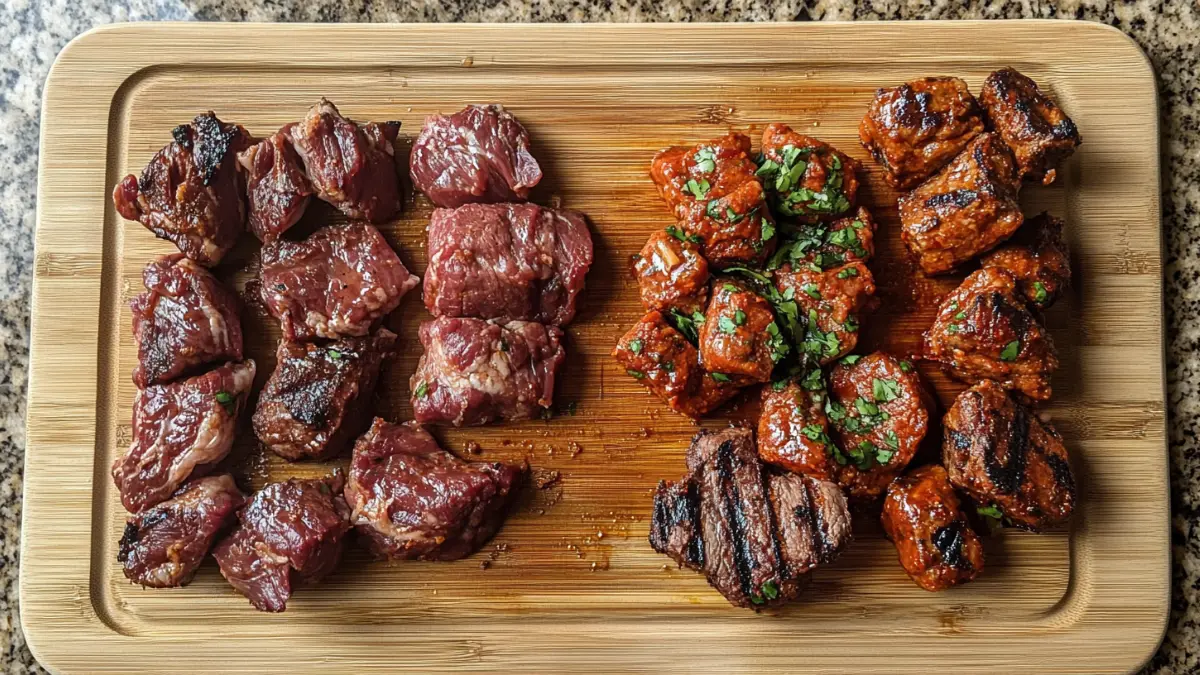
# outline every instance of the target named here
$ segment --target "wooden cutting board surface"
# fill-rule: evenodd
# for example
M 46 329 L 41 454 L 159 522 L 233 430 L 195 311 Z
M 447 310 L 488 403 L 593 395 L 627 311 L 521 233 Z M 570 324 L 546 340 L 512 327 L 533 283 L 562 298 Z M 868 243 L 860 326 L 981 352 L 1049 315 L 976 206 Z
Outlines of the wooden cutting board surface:
M 39 193 L 21 584 L 22 616 L 34 653 L 49 667 L 66 672 L 337 672 L 495 670 L 928 672 L 1119 672 L 1135 668 L 1151 654 L 1164 629 L 1169 593 L 1168 488 L 1164 417 L 1157 111 L 1152 69 L 1131 40 L 1102 25 L 1066 22 L 873 23 L 869 24 L 565 26 L 368 26 L 145 24 L 103 28 L 75 40 L 60 56 L 46 86 Z M 504 102 L 528 127 L 547 177 L 533 199 L 585 211 L 591 218 L 597 254 L 570 338 L 555 420 L 435 432 L 452 451 L 475 440 L 488 460 L 528 458 L 538 479 L 561 478 L 527 493 L 492 545 L 458 563 L 379 564 L 353 547 L 339 570 L 319 586 L 300 589 L 283 615 L 257 613 L 223 581 L 211 560 L 186 589 L 146 590 L 127 584 L 114 557 L 125 517 L 107 470 L 129 441 L 135 357 L 127 300 L 141 291 L 141 266 L 174 247 L 115 214 L 107 195 L 121 175 L 139 170 L 176 126 L 208 108 L 262 136 L 299 117 L 322 95 L 359 120 L 401 120 L 410 140 L 426 115 L 477 102 Z M 856 127 L 875 89 L 924 75 L 954 74 L 977 90 L 988 71 L 1014 65 L 1050 90 L 1080 127 L 1085 142 L 1051 187 L 1027 187 L 1020 197 L 1028 215 L 1046 209 L 1067 220 L 1077 284 L 1047 318 L 1062 359 L 1048 413 L 1067 439 L 1082 492 L 1071 530 L 1042 536 L 1009 531 L 987 542 L 987 570 L 975 583 L 935 595 L 920 590 L 905 576 L 873 518 L 858 518 L 855 541 L 837 564 L 818 571 L 801 602 L 762 616 L 730 607 L 697 573 L 678 570 L 646 543 L 653 486 L 684 473 L 684 451 L 697 426 L 665 409 L 607 356 L 618 336 L 642 314 L 629 262 L 651 232 L 672 222 L 646 174 L 656 150 L 782 120 L 865 161 L 865 201 L 880 223 L 880 251 L 871 265 L 880 284 L 881 310 L 865 318 L 861 349 L 914 353 L 935 309 L 929 296 L 953 288 L 957 279 L 920 280 L 899 242 L 895 197 L 856 140 Z M 387 321 L 401 336 L 401 356 L 384 372 L 377 412 L 393 422 L 410 418 L 407 384 L 420 353 L 415 327 L 428 317 L 415 291 Z M 246 429 L 230 461 L 244 485 L 323 473 L 334 464 L 288 464 L 261 452 Z M 418 196 L 383 231 L 413 271 L 423 274 L 429 202 Z M 259 385 L 273 369 L 278 329 L 253 302 L 244 317 L 249 353 L 259 363 Z M 253 275 L 258 246 L 248 235 L 217 273 L 241 289 Z M 736 405 L 703 424 L 710 429 L 753 416 L 754 405 Z M 922 365 L 943 406 L 962 388 Z M 306 214 L 304 228 L 336 219 L 322 204 Z

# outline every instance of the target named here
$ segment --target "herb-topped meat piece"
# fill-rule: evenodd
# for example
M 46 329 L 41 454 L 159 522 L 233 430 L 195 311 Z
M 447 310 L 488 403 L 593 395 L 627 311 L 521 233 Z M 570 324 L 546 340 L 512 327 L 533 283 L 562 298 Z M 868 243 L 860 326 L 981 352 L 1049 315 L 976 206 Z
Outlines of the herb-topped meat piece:
M 873 256 L 876 225 L 869 212 L 860 206 L 855 214 L 829 222 L 800 223 L 794 231 L 783 237 L 777 249 L 768 262 L 767 269 L 777 269 L 786 264 L 794 266 L 806 265 L 813 268 L 828 269 L 854 262 L 866 262 Z
M 770 303 L 743 283 L 729 279 L 718 279 L 714 284 L 712 294 L 699 335 L 700 358 L 704 368 L 713 379 L 743 385 L 769 381 L 775 365 L 788 354 L 788 342 L 776 321 Z
M 1063 234 L 1064 221 L 1042 212 L 1039 216 L 1027 221 L 1007 243 L 981 259 L 982 267 L 995 267 L 1005 269 L 1017 279 L 1019 288 L 1029 302 L 1040 309 L 1045 309 L 1052 305 L 1069 285 L 1071 276 L 1069 253 Z
M 829 436 L 829 424 L 825 413 L 826 397 L 820 368 L 814 368 L 803 378 L 794 378 L 777 382 L 762 389 L 762 410 L 758 425 L 758 453 L 763 460 L 787 470 L 821 480 L 836 480 L 838 465 L 834 459 L 835 448 Z
M 946 470 L 941 465 L 927 465 L 894 480 L 888 489 L 882 512 L 881 520 L 885 533 L 895 544 L 902 566 L 917 585 L 928 591 L 938 591 L 973 580 L 983 570 L 984 560 L 982 543 L 960 508 L 960 501 L 949 481 Z
M 778 214 L 809 220 L 829 222 L 851 212 L 856 202 L 858 184 L 857 171 L 862 169 L 858 162 L 823 142 L 796 132 L 783 123 L 771 123 L 765 129 L 762 141 L 762 159 L 757 172 L 762 178 L 772 206 Z
M 674 309 L 688 315 L 704 310 L 708 297 L 709 264 L 700 253 L 699 246 L 692 242 L 677 228 L 672 227 L 667 230 L 658 230 L 652 233 L 637 258 L 635 265 L 642 303 L 647 310 L 665 312 Z
M 800 315 L 807 320 L 801 347 L 806 355 L 820 364 L 827 364 L 851 352 L 857 344 L 860 313 L 873 307 L 875 289 L 874 278 L 867 266 L 860 262 L 855 262 L 821 271 L 813 270 L 806 264 L 794 266 L 786 265 L 775 273 L 775 285 L 784 299 L 794 299 L 799 308 Z
M 1033 80 L 1011 68 L 1004 68 L 990 74 L 984 82 L 980 98 L 992 126 L 1014 153 L 1020 175 L 1024 178 L 1046 184 L 1054 182 L 1058 164 L 1072 154 L 1081 141 L 1077 128 L 1073 122 L 1052 99 L 1043 92 Z
M 249 230 L 263 242 L 271 242 L 294 225 L 302 216 L 314 192 L 314 188 L 304 172 L 304 165 L 292 144 L 291 132 L 294 125 L 287 125 L 274 134 L 241 152 L 237 158 L 244 172 L 247 192 Z

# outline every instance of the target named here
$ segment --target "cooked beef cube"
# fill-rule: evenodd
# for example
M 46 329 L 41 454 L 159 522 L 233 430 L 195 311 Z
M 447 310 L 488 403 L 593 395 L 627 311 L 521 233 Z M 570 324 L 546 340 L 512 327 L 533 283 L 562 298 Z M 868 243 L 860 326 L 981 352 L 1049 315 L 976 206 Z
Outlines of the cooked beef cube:
M 1049 185 L 1054 181 L 1058 164 L 1072 154 L 1081 141 L 1077 128 L 1073 122 L 1054 101 L 1043 92 L 1033 80 L 1011 68 L 1004 68 L 990 74 L 985 80 L 981 91 L 980 100 L 994 129 L 1014 153 L 1020 176 Z
M 651 175 L 661 195 L 679 221 L 685 235 L 699 241 L 705 258 L 718 269 L 739 264 L 760 262 L 769 254 L 774 243 L 775 228 L 765 202 L 765 193 L 751 154 L 751 139 L 744 134 L 732 133 L 721 138 L 690 147 L 675 147 L 660 151 L 652 161 Z
M 236 164 L 236 154 L 250 142 L 250 136 L 240 125 L 223 123 L 210 111 L 195 118 L 191 124 L 177 126 L 172 132 L 174 141 L 161 149 L 144 168 L 140 178 L 130 174 L 116 185 L 112 196 L 116 209 L 126 219 L 139 221 L 158 237 L 172 242 L 188 257 L 205 266 L 214 266 L 233 247 L 244 227 L 245 210 Z
M 261 297 L 269 312 L 281 321 L 285 339 L 297 341 L 367 335 L 374 324 L 396 308 L 403 296 L 421 281 L 408 271 L 378 230 L 369 225 L 357 223 L 344 226 L 323 227 L 302 242 L 280 239 L 263 246 L 261 254 Z
M 1015 173 L 1012 154 L 994 133 L 986 133 L 975 138 L 964 151 L 939 173 L 898 200 L 902 239 L 925 273 L 931 275 L 947 272 L 976 256 L 991 249 L 1012 235 L 1023 223 L 1023 216 L 1016 198 L 1020 183 Z
M 940 362 L 954 378 L 970 383 L 989 378 L 1000 383 L 1007 389 L 1016 390 L 1035 400 L 1048 400 L 1051 395 L 1050 375 L 1059 367 L 1056 350 L 1049 334 L 1018 293 L 1018 281 L 1009 271 L 996 267 L 981 268 L 968 276 L 960 286 L 943 300 L 933 324 L 924 334 L 924 354 L 927 359 Z
M 984 508 L 995 507 L 1011 523 L 1024 529 L 1038 531 L 1069 521 L 1076 498 L 1076 487 L 1063 439 L 1049 423 L 1042 421 L 1034 411 L 1013 400 L 1001 385 L 989 380 L 984 380 L 959 395 L 944 419 L 943 459 L 951 482 Z
M 882 512 L 881 521 L 885 532 L 896 546 L 902 566 L 917 585 L 928 591 L 938 591 L 973 580 L 983 569 L 984 559 L 981 541 L 972 529 L 960 508 L 960 501 L 949 481 L 946 470 L 941 465 L 927 465 L 895 479 L 888 488 Z
M 1068 248 L 1063 236 L 1063 221 L 1046 213 L 1027 221 L 1006 244 L 981 259 L 982 267 L 997 267 L 1009 271 L 1017 280 L 1019 289 L 1029 302 L 1040 309 L 1045 309 L 1052 305 L 1070 284 L 1071 273 Z
M 836 446 L 834 458 L 838 466 L 838 483 L 847 489 L 852 497 L 867 500 L 881 496 L 891 480 L 901 473 L 914 456 L 929 427 L 933 401 L 912 364 L 880 351 L 863 357 L 850 357 L 839 362 L 830 372 L 830 397 L 825 410 L 834 431 Z
M 887 182 L 897 189 L 909 189 L 935 173 L 960 152 L 976 136 L 983 132 L 985 127 L 980 107 L 963 80 L 953 77 L 931 77 L 916 80 L 893 88 L 879 88 L 859 127 L 859 134 L 862 145 L 884 169 Z
M 528 198 L 529 190 L 542 179 L 542 171 L 529 149 L 529 135 L 519 121 L 500 105 L 470 105 L 452 116 L 433 115 L 427 118 L 413 146 L 410 159 L 410 172 L 414 186 L 426 195 L 437 207 L 454 208 L 467 203 L 490 203 L 523 201 Z
M 758 425 L 758 452 L 761 459 L 790 471 L 821 480 L 836 480 L 838 466 L 833 458 L 835 450 L 829 435 L 829 425 L 825 412 L 826 396 L 819 369 L 814 369 L 809 376 L 801 380 L 791 379 L 762 389 L 762 410 Z
M 382 327 L 373 336 L 344 338 L 324 344 L 282 341 L 277 350 L 277 365 L 261 394 L 252 420 L 256 436 L 267 448 L 288 460 L 323 459 L 339 455 L 367 425 L 371 400 L 383 361 L 392 353 L 397 337 Z
M 757 173 L 762 177 L 772 206 L 780 214 L 810 220 L 833 220 L 851 212 L 855 205 L 859 182 L 856 173 L 862 169 L 858 162 L 824 142 L 798 133 L 783 123 L 772 123 L 766 127 L 762 141 L 762 161 Z
M 234 292 L 224 286 L 208 271 L 182 254 L 172 254 L 151 262 L 143 269 L 143 281 L 147 291 L 130 301 L 134 338 L 138 345 L 138 364 L 133 373 L 133 381 L 140 388 L 169 382 L 212 362 L 241 359 L 243 355 L 242 327 L 239 315 L 241 304 Z
M 502 320 L 529 320 L 564 326 L 574 318 L 576 297 L 585 285 L 585 277 L 593 261 L 593 244 L 584 215 L 574 211 L 549 209 L 532 204 L 469 204 L 460 208 L 434 210 L 428 230 L 429 264 L 424 285 L 424 303 L 434 316 L 459 316 Z
M 304 172 L 304 166 L 292 143 L 291 135 L 294 124 L 285 127 L 239 153 L 238 160 L 245 175 L 248 209 L 248 226 L 258 239 L 264 242 L 274 241 L 301 218 L 315 190 Z
M 556 374 L 565 359 L 561 329 L 533 322 L 515 321 L 503 324 L 478 319 L 441 317 L 420 325 L 419 336 L 424 352 L 410 381 L 415 420 L 420 423 L 450 423 L 456 426 L 485 424 L 495 420 L 515 421 L 534 418 L 546 412 L 552 404 Z
M 743 385 L 769 381 L 775 364 L 787 354 L 787 342 L 776 322 L 770 303 L 741 282 L 726 279 L 716 281 L 699 336 L 700 357 L 703 368 L 719 380 L 726 378 L 735 384 Z
M 815 271 L 803 265 L 794 267 L 786 265 L 775 273 L 775 284 L 784 297 L 795 300 L 807 322 L 802 347 L 807 355 L 821 364 L 827 364 L 852 351 L 857 343 L 860 313 L 875 307 L 875 286 L 873 276 L 865 264 L 857 261 L 822 271 Z
M 440 448 L 432 436 L 413 422 L 398 425 L 376 418 L 370 430 L 355 443 L 345 495 L 352 510 L 351 521 L 368 549 L 378 558 L 397 559 L 455 560 L 471 554 L 495 534 L 501 525 L 514 492 L 526 468 L 495 462 L 466 462 Z
M 244 497 L 229 474 L 195 479 L 185 484 L 170 499 L 128 518 L 119 546 L 118 559 L 128 580 L 143 586 L 159 588 L 182 586 L 190 582 L 219 533 L 232 522 L 237 511 L 244 504 Z
M 636 259 L 635 265 L 642 303 L 647 310 L 665 312 L 674 309 L 688 315 L 703 311 L 708 298 L 709 267 L 698 246 L 689 240 L 676 228 L 654 231 Z
M 132 441 L 128 451 L 114 462 L 111 473 L 127 512 L 137 513 L 168 499 L 188 478 L 202 476 L 227 455 L 234 440 L 238 418 L 254 379 L 255 365 L 252 360 L 228 363 L 206 373 L 164 385 L 154 385 L 139 391 L 133 407 Z

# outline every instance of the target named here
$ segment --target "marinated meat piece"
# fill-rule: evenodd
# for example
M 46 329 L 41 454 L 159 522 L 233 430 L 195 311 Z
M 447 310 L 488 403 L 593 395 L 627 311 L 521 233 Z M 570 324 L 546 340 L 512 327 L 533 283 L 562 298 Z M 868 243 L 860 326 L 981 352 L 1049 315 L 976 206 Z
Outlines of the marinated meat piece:
M 167 499 L 190 477 L 202 476 L 227 455 L 235 437 L 238 418 L 254 379 L 255 365 L 251 359 L 241 362 L 231 362 L 200 375 L 168 384 L 151 386 L 139 391 L 133 407 L 132 432 L 133 440 L 126 454 L 114 462 L 111 473 L 127 512 L 138 513 Z
M 1042 92 L 1035 82 L 1012 68 L 1004 68 L 990 74 L 984 82 L 980 98 L 992 126 L 1014 153 L 1019 172 L 1022 177 L 1047 184 L 1054 182 L 1058 164 L 1072 154 L 1081 141 L 1077 128 L 1073 122 L 1052 99 Z
M 850 357 L 839 362 L 830 372 L 830 398 L 825 409 L 837 442 L 834 458 L 838 466 L 838 483 L 848 490 L 851 497 L 871 500 L 882 495 L 890 482 L 903 471 L 915 454 L 929 427 L 933 401 L 912 364 L 881 352 L 862 357 Z
M 213 362 L 242 359 L 243 353 L 242 327 L 239 315 L 241 304 L 235 293 L 224 286 L 204 268 L 182 254 L 172 254 L 151 262 L 143 269 L 143 281 L 147 291 L 130 301 L 134 338 L 138 345 L 138 364 L 134 370 L 133 381 L 140 388 L 169 382 Z
M 368 335 L 373 324 L 395 309 L 403 296 L 421 281 L 408 271 L 378 230 L 369 225 L 357 223 L 344 226 L 330 226 L 321 228 L 304 241 L 298 242 L 280 239 L 263 246 L 261 254 L 261 294 L 263 302 L 272 315 L 280 319 L 285 339 L 295 341 Z
M 818 267 L 824 270 L 854 262 L 866 262 L 873 256 L 876 225 L 869 212 L 860 206 L 855 215 L 841 218 L 832 222 L 801 223 L 793 234 L 784 239 L 768 262 L 767 269 L 777 269 L 784 265 Z
M 201 478 L 188 482 L 170 499 L 128 518 L 119 546 L 118 559 L 128 580 L 146 587 L 165 588 L 185 585 L 191 581 L 218 534 L 233 521 L 236 511 L 244 504 L 244 497 L 229 474 Z
M 398 426 L 376 417 L 371 429 L 355 444 L 345 494 L 352 511 L 351 520 L 368 549 L 379 559 L 399 559 L 455 560 L 471 554 L 495 534 L 501 525 L 512 497 L 526 469 L 501 463 L 466 462 L 441 449 L 433 437 L 413 422 Z
M 807 355 L 820 364 L 827 364 L 851 352 L 857 344 L 860 313 L 875 306 L 875 287 L 873 275 L 864 263 L 855 262 L 819 272 L 804 266 L 793 267 L 786 265 L 775 273 L 775 284 L 784 297 L 795 300 L 807 322 L 802 348 Z
M 859 134 L 862 145 L 884 169 L 887 182 L 897 189 L 910 189 L 935 173 L 960 152 L 976 136 L 983 132 L 985 127 L 980 108 L 963 80 L 953 77 L 930 77 L 917 80 L 892 88 L 879 88 L 859 127 Z
M 1024 529 L 1038 531 L 1069 521 L 1076 498 L 1076 486 L 1062 438 L 1050 424 L 1042 421 L 1034 411 L 1014 401 L 1000 385 L 989 380 L 985 380 L 960 394 L 944 418 L 943 459 L 951 482 L 980 505 L 996 507 L 1009 522 Z
M 318 581 L 336 568 L 345 546 L 345 535 L 350 529 L 350 511 L 342 495 L 345 478 L 340 470 L 336 470 L 326 478 L 309 480 L 293 479 L 264 486 L 238 514 L 240 523 L 232 533 L 217 545 L 213 553 L 222 574 L 235 590 L 249 598 L 253 606 L 261 611 L 284 612 L 294 586 Z
M 717 281 L 699 335 L 700 358 L 704 368 L 719 381 L 728 380 L 735 384 L 742 385 L 769 381 L 775 364 L 787 354 L 787 342 L 776 322 L 770 303 L 761 296 L 740 282 L 727 279 Z
M 305 168 L 305 172 L 319 198 L 331 204 L 350 218 L 379 223 L 387 221 L 401 211 L 401 200 L 393 147 L 400 128 L 400 122 L 367 123 L 360 125 L 342 116 L 334 104 L 323 98 L 311 108 L 302 122 L 288 127 L 293 145 Z
M 116 210 L 126 219 L 139 221 L 158 237 L 172 242 L 188 257 L 205 266 L 215 266 L 235 244 L 244 227 L 245 209 L 237 172 L 236 154 L 250 142 L 250 136 L 240 125 L 223 123 L 210 111 L 195 118 L 191 124 L 177 126 L 172 132 L 175 141 L 165 146 L 150 160 L 139 178 L 130 173 L 115 186 L 113 197 Z
M 304 172 L 303 164 L 290 140 L 294 124 L 286 126 L 276 133 L 239 153 L 238 160 L 245 174 L 248 208 L 248 227 L 262 242 L 271 242 L 294 225 L 304 213 L 314 189 Z
M 514 421 L 534 418 L 546 412 L 552 405 L 556 374 L 565 359 L 561 329 L 532 322 L 516 321 L 503 324 L 476 319 L 443 317 L 421 324 L 419 336 L 424 352 L 410 381 L 415 420 L 422 424 L 443 422 L 458 426 L 483 424 L 496 420 Z
M 885 533 L 895 543 L 902 566 L 917 585 L 928 591 L 938 591 L 973 580 L 983 569 L 984 559 L 981 541 L 972 529 L 960 508 L 960 501 L 949 481 L 946 470 L 941 465 L 927 465 L 895 479 L 888 488 L 881 519 Z
M 826 397 L 819 369 L 814 369 L 809 376 L 801 380 L 792 379 L 781 383 L 783 387 L 769 386 L 762 389 L 762 410 L 758 425 L 758 451 L 760 459 L 790 471 L 821 480 L 837 480 L 838 466 L 834 459 L 835 450 L 829 435 L 829 424 L 824 410 Z
M 762 160 L 757 174 L 762 177 L 772 206 L 778 213 L 808 220 L 832 220 L 851 212 L 856 202 L 858 186 L 857 172 L 861 170 L 860 163 L 826 143 L 793 131 L 788 125 L 773 122 L 767 126 L 762 139 Z
M 674 228 L 656 231 L 651 235 L 635 262 L 642 303 L 647 310 L 664 312 L 674 309 L 688 315 L 703 311 L 708 299 L 709 266 L 701 254 L 697 245 L 687 240 L 686 236 Z
M 339 455 L 366 426 L 369 420 L 369 410 L 382 362 L 392 353 L 397 338 L 394 333 L 382 328 L 374 336 L 345 338 L 323 344 L 281 341 L 277 351 L 277 366 L 261 393 L 252 420 L 256 436 L 269 449 L 285 459 L 324 459 Z
M 1006 244 L 981 259 L 982 266 L 1002 268 L 1010 272 L 1017 280 L 1019 289 L 1029 302 L 1040 309 L 1045 309 L 1052 305 L 1070 284 L 1071 273 L 1068 248 L 1063 236 L 1063 221 L 1046 213 L 1042 214 L 1026 222 Z
M 995 133 L 986 133 L 975 138 L 966 149 L 939 173 L 899 199 L 898 205 L 902 228 L 901 237 L 926 274 L 932 275 L 946 272 L 995 246 L 1012 235 L 1023 222 L 1023 216 L 1016 198 L 1020 183 L 1015 173 L 1012 154 Z
M 1052 392 L 1050 376 L 1058 366 L 1058 358 L 1050 335 L 1018 294 L 1017 279 L 1009 272 L 996 266 L 975 271 L 954 291 L 944 299 L 933 324 L 924 334 L 924 354 L 927 359 L 939 362 L 957 379 L 970 383 L 992 378 L 1007 389 L 1016 390 L 1035 400 L 1048 400 Z
M 574 211 L 549 209 L 532 204 L 471 204 L 455 209 L 438 209 L 432 214 L 428 238 L 429 264 L 424 285 L 424 303 L 434 316 L 459 316 L 502 320 L 531 320 L 554 325 L 566 325 L 574 317 L 576 297 L 585 286 L 585 277 L 593 261 L 593 244 L 584 215 Z
M 761 262 L 772 250 L 775 228 L 766 204 L 761 179 L 756 175 L 757 167 L 751 157 L 751 139 L 743 134 L 732 133 L 720 138 L 691 147 L 674 147 L 662 151 L 653 158 L 650 172 L 659 192 L 679 221 L 685 235 L 699 240 L 705 258 L 718 269 L 738 264 Z
M 487 203 L 523 201 L 528 198 L 529 190 L 542 179 L 542 171 L 529 149 L 529 137 L 527 131 L 502 105 L 470 105 L 452 116 L 435 115 L 428 117 L 412 148 L 410 163 L 410 173 L 415 187 L 427 195 L 437 207 L 453 208 L 468 203 Z

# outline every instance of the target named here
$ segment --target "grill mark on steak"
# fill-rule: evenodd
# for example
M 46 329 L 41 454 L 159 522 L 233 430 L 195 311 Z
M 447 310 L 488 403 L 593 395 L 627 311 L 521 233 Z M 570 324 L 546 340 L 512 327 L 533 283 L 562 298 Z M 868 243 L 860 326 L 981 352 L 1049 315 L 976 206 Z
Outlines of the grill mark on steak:
M 1027 411 L 1021 406 L 1015 406 L 1007 450 L 1007 463 L 1001 463 L 997 457 L 997 441 L 989 438 L 985 449 L 984 458 L 985 470 L 989 478 L 1001 493 L 1017 493 L 1023 478 L 1027 462 L 1030 420 Z M 979 400 L 979 406 L 983 406 L 982 397 L 975 393 Z
M 760 467 L 759 472 L 762 490 L 767 506 L 768 529 L 778 567 L 778 576 L 782 579 L 790 579 L 792 575 L 789 563 L 783 553 L 782 541 L 779 526 L 779 516 L 776 511 L 770 487 L 768 473 Z
M 721 509 L 728 523 L 734 545 L 732 551 L 740 588 L 745 596 L 750 597 L 753 593 L 751 581 L 751 564 L 753 559 L 746 536 L 747 522 L 741 503 L 741 495 L 734 479 L 733 462 L 733 443 L 727 440 L 720 445 L 717 452 L 717 471 L 721 480 L 720 489 Z
M 822 512 L 814 491 L 815 487 L 812 483 L 805 481 L 804 486 L 805 501 L 808 506 L 807 513 L 811 530 L 813 547 L 819 563 L 825 564 L 833 561 L 837 554 L 827 535 L 828 526 L 824 521 Z
M 948 205 L 953 205 L 959 208 L 964 208 L 968 206 L 979 198 L 979 194 L 977 191 L 968 189 L 960 189 L 949 192 L 936 194 L 925 201 L 925 205 L 930 208 L 936 208 Z

